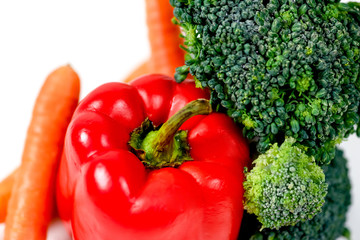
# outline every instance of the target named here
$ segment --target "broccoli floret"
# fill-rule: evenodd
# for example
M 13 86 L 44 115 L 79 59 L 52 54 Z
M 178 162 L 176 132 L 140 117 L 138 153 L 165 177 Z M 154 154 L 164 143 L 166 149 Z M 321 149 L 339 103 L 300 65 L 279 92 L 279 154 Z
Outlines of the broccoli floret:
M 328 163 L 335 155 L 335 146 L 354 132 L 359 121 L 360 87 L 360 24 L 359 3 L 341 3 L 337 0 L 171 0 L 178 24 L 183 28 L 184 46 L 188 53 L 185 59 L 186 66 L 177 68 L 176 78 L 181 80 L 181 76 L 190 72 L 200 86 L 210 88 L 212 102 L 219 106 L 244 127 L 244 134 L 250 139 L 258 139 L 257 148 L 262 154 L 275 142 L 281 143 L 286 136 L 295 138 L 297 143 L 308 147 L 307 154 L 315 156 L 317 163 Z
M 328 185 L 328 192 L 325 198 L 325 202 L 320 213 L 316 215 L 313 219 L 304 222 L 300 222 L 294 226 L 280 228 L 279 230 L 272 230 L 266 229 L 260 231 L 261 224 L 256 219 L 255 215 L 245 213 L 244 215 L 240 232 L 238 239 L 265 240 L 310 240 L 314 239 L 321 240 L 334 240 L 343 235 L 349 235 L 349 231 L 345 228 L 346 214 L 351 203 L 351 186 L 347 166 L 347 160 L 343 155 L 343 151 L 337 148 L 335 157 L 330 165 L 324 165 L 323 168 L 325 175 L 326 182 Z
M 259 156 L 254 162 L 255 166 L 250 172 L 246 173 L 246 179 L 244 183 L 244 199 L 244 207 L 248 212 L 257 215 L 264 228 L 278 229 L 283 226 L 294 225 L 300 221 L 304 221 L 312 218 L 321 210 L 327 190 L 327 186 L 323 170 L 316 164 L 314 158 L 307 156 L 303 150 L 296 146 L 294 146 L 295 138 L 287 138 L 279 148 L 276 143 L 265 153 Z

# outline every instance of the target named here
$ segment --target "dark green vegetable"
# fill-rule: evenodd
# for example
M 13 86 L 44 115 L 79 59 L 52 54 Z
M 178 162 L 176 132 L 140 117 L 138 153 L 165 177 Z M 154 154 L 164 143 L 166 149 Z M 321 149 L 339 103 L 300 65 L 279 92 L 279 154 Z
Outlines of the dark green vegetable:
M 175 7 L 174 14 L 184 31 L 185 47 L 188 53 L 185 60 L 186 65 L 177 69 L 176 78 L 181 81 L 181 76 L 190 72 L 201 87 L 210 87 L 212 103 L 219 106 L 238 122 L 244 124 L 244 133 L 250 139 L 256 139 L 258 152 L 264 153 L 273 142 L 281 143 L 286 136 L 295 138 L 298 144 L 308 147 L 307 154 L 315 156 L 317 163 L 328 163 L 335 157 L 335 145 L 356 131 L 356 125 L 359 124 L 360 82 L 359 72 L 360 68 L 360 3 L 340 3 L 336 0 L 170 0 L 171 4 Z
M 280 228 L 280 230 L 274 230 L 264 229 L 263 231 L 259 231 L 261 224 L 256 220 L 256 216 L 251 214 L 245 213 L 243 218 L 241 230 L 238 239 L 265 240 L 277 240 L 311 240 L 315 239 L 320 240 L 334 240 L 343 235 L 348 237 L 349 231 L 345 228 L 346 214 L 351 202 L 351 197 L 350 192 L 351 188 L 347 166 L 347 161 L 341 150 L 337 149 L 335 158 L 330 164 L 322 166 L 328 186 L 328 193 L 325 198 L 325 203 L 322 208 L 322 212 L 318 214 L 311 220 L 304 222 L 300 222 L 294 226 Z
M 321 211 L 327 191 L 327 187 L 323 170 L 316 164 L 314 158 L 306 155 L 303 150 L 298 147 L 294 146 L 295 138 L 288 138 L 279 146 L 275 143 L 269 150 L 262 154 L 253 162 L 255 166 L 250 172 L 246 173 L 246 180 L 244 183 L 244 207 L 249 213 L 253 213 L 258 216 L 258 220 L 262 223 L 262 228 L 267 228 L 278 229 L 283 226 L 287 226 L 294 225 L 299 222 L 311 219 Z

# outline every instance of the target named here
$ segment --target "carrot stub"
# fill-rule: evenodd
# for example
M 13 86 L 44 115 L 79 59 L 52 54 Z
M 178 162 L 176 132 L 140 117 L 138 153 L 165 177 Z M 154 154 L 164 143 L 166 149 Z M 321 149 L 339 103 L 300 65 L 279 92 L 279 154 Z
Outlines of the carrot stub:
M 123 82 L 127 83 L 136 78 L 149 73 L 151 72 L 149 66 L 149 60 L 144 62 L 132 71 L 123 81 Z
M 15 179 L 15 177 L 18 171 L 18 168 L 13 171 L 13 172 L 0 182 L 0 222 L 4 222 L 6 217 L 8 202 L 10 198 L 12 189 Z
M 5 236 L 4 240 L 42 239 L 46 239 L 47 228 L 51 219 L 52 213 L 54 209 L 54 199 L 55 178 L 62 151 L 64 138 L 67 126 L 76 107 L 79 99 L 80 81 L 78 76 L 71 67 L 68 65 L 57 69 L 50 74 L 45 81 L 36 100 L 33 111 L 32 119 L 28 129 L 23 152 L 21 165 L 16 176 L 8 205 L 5 229 Z

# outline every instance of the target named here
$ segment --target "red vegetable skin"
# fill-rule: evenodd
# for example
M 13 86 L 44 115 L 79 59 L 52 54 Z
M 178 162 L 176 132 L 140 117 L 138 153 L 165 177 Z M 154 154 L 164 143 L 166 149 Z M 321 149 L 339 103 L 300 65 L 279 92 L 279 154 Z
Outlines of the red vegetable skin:
M 57 194 L 59 214 L 73 232 L 75 239 L 135 239 L 236 239 L 243 213 L 242 196 L 243 169 L 249 159 L 249 152 L 247 144 L 240 131 L 228 116 L 218 113 L 192 117 L 182 125 L 182 129 L 188 130 L 188 142 L 193 160 L 184 162 L 177 168 L 169 167 L 153 170 L 145 167 L 135 154 L 129 151 L 128 143 L 132 131 L 141 125 L 147 116 L 156 126 L 162 123 L 192 100 L 209 97 L 208 92 L 195 87 L 193 82 L 178 84 L 171 78 L 161 75 L 148 75 L 135 80 L 129 85 L 122 83 L 109 83 L 101 86 L 88 95 L 79 105 L 69 126 L 65 142 L 65 155 L 61 162 L 58 175 Z

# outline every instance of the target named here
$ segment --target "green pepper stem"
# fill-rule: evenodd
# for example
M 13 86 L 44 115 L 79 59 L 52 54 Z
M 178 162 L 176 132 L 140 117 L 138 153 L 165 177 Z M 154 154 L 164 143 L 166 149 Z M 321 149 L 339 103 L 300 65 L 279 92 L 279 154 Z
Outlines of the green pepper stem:
M 212 113 L 212 108 L 209 100 L 203 99 L 198 99 L 189 103 L 184 107 L 176 113 L 162 125 L 158 132 L 157 137 L 152 144 L 152 148 L 156 151 L 161 152 L 165 150 L 169 144 L 173 139 L 175 134 L 184 122 L 194 116 L 199 115 L 206 115 Z
M 148 120 L 143 123 L 141 127 L 132 133 L 129 144 L 137 156 L 147 168 L 177 167 L 185 161 L 192 160 L 190 153 L 190 149 L 187 143 L 187 131 L 178 130 L 184 122 L 194 116 L 199 115 L 206 115 L 211 113 L 212 109 L 209 100 L 203 99 L 198 99 L 189 103 L 175 114 L 157 130 L 153 128 L 149 131 L 145 130 L 150 123 Z

